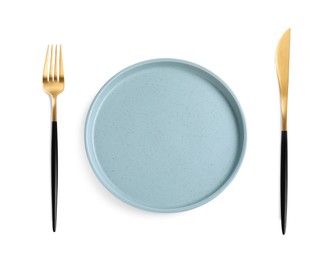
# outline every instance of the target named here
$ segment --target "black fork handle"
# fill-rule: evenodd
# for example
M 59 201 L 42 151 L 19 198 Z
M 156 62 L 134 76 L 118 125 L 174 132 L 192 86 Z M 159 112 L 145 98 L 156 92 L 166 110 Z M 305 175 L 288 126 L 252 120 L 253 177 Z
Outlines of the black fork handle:
M 56 230 L 57 220 L 57 207 L 58 187 L 58 150 L 57 125 L 57 121 L 53 121 L 52 124 L 52 130 L 51 151 L 51 184 L 52 204 L 52 222 L 53 232 L 57 231 Z

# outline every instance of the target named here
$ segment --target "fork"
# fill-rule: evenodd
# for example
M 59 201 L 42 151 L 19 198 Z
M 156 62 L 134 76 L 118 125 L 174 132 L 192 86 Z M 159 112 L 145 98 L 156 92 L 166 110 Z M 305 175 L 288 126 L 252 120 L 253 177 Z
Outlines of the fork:
M 53 45 L 48 45 L 45 61 L 43 73 L 43 88 L 46 93 L 51 97 L 52 111 L 52 130 L 51 153 L 51 180 L 52 214 L 52 222 L 53 232 L 57 231 L 56 230 L 57 218 L 57 208 L 58 186 L 58 149 L 57 126 L 57 97 L 64 89 L 64 75 L 62 53 L 62 48 L 60 44 L 59 49 L 56 44 L 54 52 L 53 49 Z

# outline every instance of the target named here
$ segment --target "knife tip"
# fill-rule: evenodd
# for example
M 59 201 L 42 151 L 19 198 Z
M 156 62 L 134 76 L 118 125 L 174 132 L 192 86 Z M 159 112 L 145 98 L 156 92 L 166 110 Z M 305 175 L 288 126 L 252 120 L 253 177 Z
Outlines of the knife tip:
M 283 34 L 281 38 L 283 38 L 283 37 L 288 35 L 290 37 L 291 30 L 290 26 Z

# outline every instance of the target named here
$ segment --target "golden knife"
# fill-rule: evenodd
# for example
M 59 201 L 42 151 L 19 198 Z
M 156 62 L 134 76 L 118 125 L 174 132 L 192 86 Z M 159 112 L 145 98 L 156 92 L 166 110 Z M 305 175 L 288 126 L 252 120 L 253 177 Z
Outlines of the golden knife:
M 282 130 L 281 151 L 280 188 L 281 222 L 282 230 L 283 236 L 286 232 L 287 212 L 287 203 L 288 181 L 288 169 L 287 134 L 287 109 L 288 95 L 289 73 L 290 46 L 290 28 L 281 37 L 277 47 L 276 56 L 276 67 L 280 90 L 281 107 L 282 121 Z

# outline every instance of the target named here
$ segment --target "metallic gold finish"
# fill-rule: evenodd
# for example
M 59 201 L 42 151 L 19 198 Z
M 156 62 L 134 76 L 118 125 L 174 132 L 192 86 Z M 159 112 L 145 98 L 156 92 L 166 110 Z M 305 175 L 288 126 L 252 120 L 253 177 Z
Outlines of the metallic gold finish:
M 282 131 L 287 131 L 287 109 L 288 95 L 289 73 L 290 46 L 290 27 L 282 36 L 279 42 L 276 53 L 276 67 L 279 84 L 280 90 L 281 107 L 282 117 Z
M 52 104 L 52 121 L 57 121 L 57 97 L 64 89 L 64 72 L 63 68 L 62 49 L 62 45 L 58 48 L 57 44 L 55 47 L 55 51 L 53 53 L 53 45 L 49 45 L 47 49 L 43 73 L 43 88 L 46 93 L 50 95 Z M 58 54 L 59 51 L 59 56 Z

